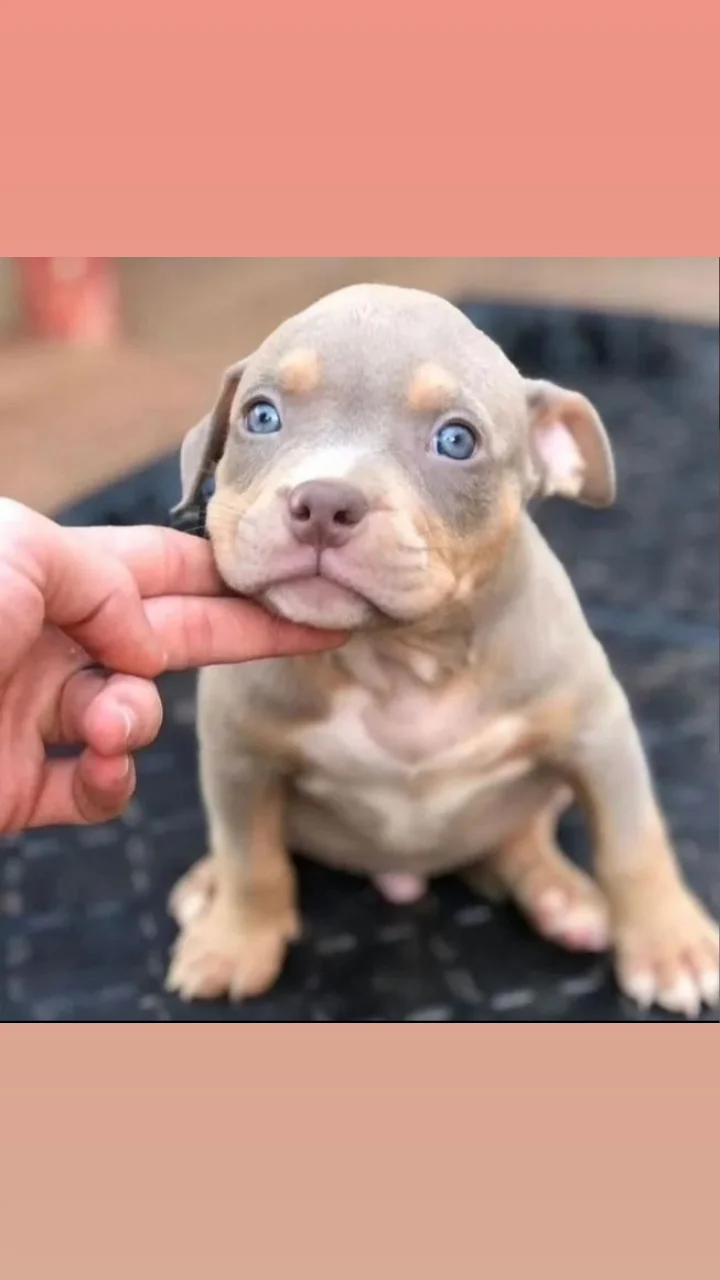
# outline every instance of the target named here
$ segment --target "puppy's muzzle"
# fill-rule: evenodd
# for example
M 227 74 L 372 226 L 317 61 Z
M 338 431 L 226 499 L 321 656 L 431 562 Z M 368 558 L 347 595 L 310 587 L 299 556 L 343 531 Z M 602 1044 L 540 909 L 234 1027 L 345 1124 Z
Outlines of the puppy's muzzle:
M 290 530 L 298 543 L 315 546 L 319 549 L 340 547 L 346 544 L 356 532 L 367 516 L 369 505 L 361 491 L 352 485 L 336 481 L 319 480 L 308 482 L 295 487 L 287 497 L 287 514 Z

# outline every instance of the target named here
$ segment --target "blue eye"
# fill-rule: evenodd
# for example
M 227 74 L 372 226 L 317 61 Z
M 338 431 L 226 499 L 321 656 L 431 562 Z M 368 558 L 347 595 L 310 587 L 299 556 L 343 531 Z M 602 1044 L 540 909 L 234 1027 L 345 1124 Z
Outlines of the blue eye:
M 435 452 L 452 460 L 461 461 L 469 460 L 473 456 L 478 444 L 477 437 L 470 427 L 458 422 L 452 422 L 446 424 L 437 431 L 433 441 Z
M 278 410 L 268 401 L 261 400 L 254 403 L 247 411 L 245 417 L 246 430 L 253 434 L 261 434 L 265 435 L 276 433 L 281 430 L 282 424 Z

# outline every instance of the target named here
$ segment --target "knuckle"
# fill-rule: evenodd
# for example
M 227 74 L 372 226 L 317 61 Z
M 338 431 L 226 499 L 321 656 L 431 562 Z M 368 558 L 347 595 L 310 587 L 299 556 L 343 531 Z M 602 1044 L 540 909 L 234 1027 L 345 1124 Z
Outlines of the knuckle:
M 21 527 L 33 522 L 33 513 L 31 512 L 21 504 L 7 497 L 0 497 L 0 524 L 11 528 L 19 525 Z
M 12 563 L 16 561 L 21 563 L 27 551 L 36 540 L 37 531 L 32 513 L 10 499 L 0 498 L 0 530 L 2 534 L 2 545 L 0 549 L 4 558 Z

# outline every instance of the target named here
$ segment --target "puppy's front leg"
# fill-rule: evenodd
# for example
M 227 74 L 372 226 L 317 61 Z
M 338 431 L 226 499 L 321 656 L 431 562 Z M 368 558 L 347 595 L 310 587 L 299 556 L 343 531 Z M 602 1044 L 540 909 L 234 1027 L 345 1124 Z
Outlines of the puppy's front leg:
M 260 994 L 272 985 L 282 968 L 287 946 L 299 933 L 294 872 L 284 841 L 284 802 L 282 778 L 265 762 L 244 755 L 204 750 L 202 757 L 202 779 L 210 830 L 211 856 L 207 867 L 208 905 L 188 921 L 177 940 L 166 985 L 186 999 L 229 997 L 236 999 Z
M 712 1005 L 718 1004 L 719 967 L 718 927 L 684 883 L 654 793 L 647 761 L 625 696 L 611 675 L 581 714 L 570 741 L 564 765 L 574 781 L 580 800 L 584 799 L 593 828 L 596 876 L 609 901 L 615 949 L 617 977 L 623 992 L 646 1008 L 655 1002 L 669 1010 L 696 1016 L 703 1002 Z

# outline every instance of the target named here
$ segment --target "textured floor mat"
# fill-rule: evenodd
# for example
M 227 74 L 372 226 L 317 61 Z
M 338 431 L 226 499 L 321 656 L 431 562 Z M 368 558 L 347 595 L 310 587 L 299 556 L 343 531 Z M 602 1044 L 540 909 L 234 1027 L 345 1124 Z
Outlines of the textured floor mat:
M 163 975 L 173 930 L 164 907 L 173 880 L 204 850 L 204 832 L 195 779 L 194 679 L 175 675 L 162 682 L 167 719 L 160 741 L 140 759 L 138 797 L 121 822 L 82 831 L 48 830 L 0 843 L 1 938 L 4 968 L 0 1000 L 1 1020 L 579 1020 L 655 1020 L 662 1015 L 638 1013 L 616 994 L 606 958 L 571 956 L 535 937 L 511 908 L 497 908 L 474 898 L 454 879 L 439 881 L 425 901 L 412 907 L 390 907 L 367 883 L 301 862 L 301 892 L 306 931 L 273 993 L 240 1006 L 183 1004 L 163 992 Z M 608 650 L 635 708 L 688 879 L 715 912 L 720 911 L 720 868 L 717 790 L 718 742 L 718 348 L 716 331 L 699 327 L 552 310 L 468 304 L 467 313 L 501 343 L 525 373 L 549 377 L 584 391 L 595 401 L 613 436 L 620 478 L 620 502 L 602 515 L 563 503 L 547 504 L 540 522 L 568 567 L 592 622 Z M 171 458 L 66 513 L 68 523 L 162 522 L 177 493 L 177 463 Z M 565 846 L 582 862 L 586 855 L 583 831 L 572 822 L 565 829 Z

